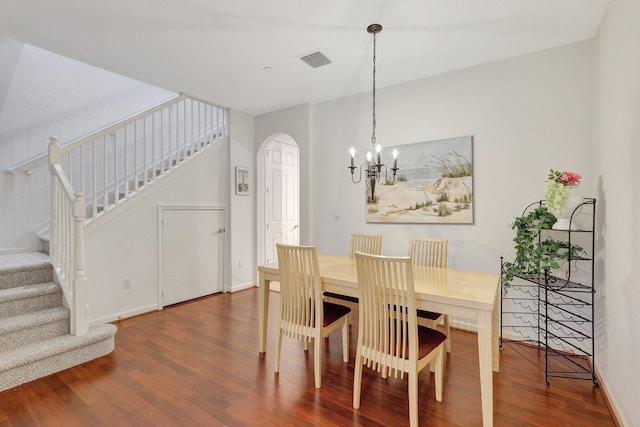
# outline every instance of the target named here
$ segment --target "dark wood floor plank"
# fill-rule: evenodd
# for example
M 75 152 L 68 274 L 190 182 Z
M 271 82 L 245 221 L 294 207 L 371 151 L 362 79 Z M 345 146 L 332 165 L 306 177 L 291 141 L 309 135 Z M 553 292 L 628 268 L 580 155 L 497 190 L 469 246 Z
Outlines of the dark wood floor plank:
M 361 408 L 355 411 L 352 406 L 353 374 L 357 327 L 357 315 L 350 336 L 350 363 L 342 363 L 340 332 L 323 341 L 322 389 L 314 389 L 313 351 L 305 352 L 301 343 L 284 337 L 280 374 L 273 374 L 278 293 L 271 293 L 269 334 L 266 354 L 257 353 L 257 325 L 258 303 L 257 290 L 252 290 L 209 297 L 117 322 L 116 350 L 110 355 L 13 389 L 0 393 L 0 426 L 188 426 L 400 426 L 408 424 L 407 379 L 382 379 L 373 371 L 364 368 Z M 552 386 L 545 385 L 544 373 L 507 347 L 501 354 L 501 373 L 494 373 L 494 418 L 496 426 L 614 426 L 600 390 L 587 381 L 552 379 Z M 424 371 L 419 376 L 419 419 L 422 426 L 480 426 L 482 422 L 478 368 L 477 335 L 454 329 L 452 333 L 452 353 L 446 358 L 443 403 L 435 400 L 434 375 Z

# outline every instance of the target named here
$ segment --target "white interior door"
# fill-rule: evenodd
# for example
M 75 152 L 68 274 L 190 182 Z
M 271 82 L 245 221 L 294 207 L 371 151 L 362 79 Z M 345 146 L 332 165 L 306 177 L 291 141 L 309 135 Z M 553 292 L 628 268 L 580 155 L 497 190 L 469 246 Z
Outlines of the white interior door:
M 187 209 L 163 209 L 162 214 L 161 266 L 162 282 L 161 286 L 162 306 L 165 306 L 224 291 L 223 276 L 224 234 L 225 230 L 223 209 L 203 208 Z
M 275 245 L 279 243 L 283 243 L 295 245 L 299 244 L 299 238 L 298 175 L 299 171 L 298 162 L 298 147 L 276 141 L 273 141 L 266 150 L 266 191 L 265 204 L 266 212 L 265 261 L 268 263 L 277 261 L 277 253 Z

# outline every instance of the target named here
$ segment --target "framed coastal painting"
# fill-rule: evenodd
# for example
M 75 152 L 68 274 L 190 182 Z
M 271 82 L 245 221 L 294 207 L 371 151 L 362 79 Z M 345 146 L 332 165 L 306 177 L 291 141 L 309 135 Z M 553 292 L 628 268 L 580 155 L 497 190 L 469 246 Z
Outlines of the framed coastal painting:
M 411 223 L 434 224 L 474 224 L 473 157 L 473 136 L 464 136 L 437 140 L 400 145 L 393 147 L 384 147 L 380 162 L 387 165 L 393 165 L 392 152 L 394 148 L 398 150 L 397 166 L 398 170 L 394 180 L 390 167 L 385 178 L 383 166 L 380 180 L 376 182 L 367 182 L 366 191 L 366 222 L 371 223 Z
M 236 187 L 235 195 L 250 195 L 249 176 L 249 169 L 246 167 L 236 166 L 235 171 L 236 169 L 236 184 L 235 189 Z

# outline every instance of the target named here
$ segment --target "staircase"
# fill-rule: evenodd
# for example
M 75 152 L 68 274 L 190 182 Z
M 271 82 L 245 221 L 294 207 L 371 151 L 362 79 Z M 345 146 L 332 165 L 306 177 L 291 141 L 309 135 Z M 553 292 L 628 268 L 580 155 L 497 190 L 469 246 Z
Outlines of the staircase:
M 90 327 L 87 333 L 81 336 L 70 335 L 70 310 L 63 306 L 63 297 L 60 285 L 53 282 L 53 270 L 48 254 L 38 252 L 0 256 L 0 392 L 105 355 L 114 350 L 114 336 L 117 330 L 115 325 L 107 324 Z
M 183 94 L 61 146 L 55 136 L 50 138 L 48 157 L 51 180 L 51 218 L 49 230 L 52 242 L 44 241 L 42 247 L 46 253 L 30 253 L 0 256 L 0 391 L 5 390 L 105 355 L 113 351 L 116 327 L 110 324 L 91 326 L 87 293 L 92 284 L 85 271 L 84 227 L 90 223 L 99 224 L 108 219 L 111 211 L 127 208 L 127 202 L 161 179 L 228 136 L 228 110 Z M 14 167 L 8 172 L 29 171 L 31 164 L 48 155 L 41 155 Z

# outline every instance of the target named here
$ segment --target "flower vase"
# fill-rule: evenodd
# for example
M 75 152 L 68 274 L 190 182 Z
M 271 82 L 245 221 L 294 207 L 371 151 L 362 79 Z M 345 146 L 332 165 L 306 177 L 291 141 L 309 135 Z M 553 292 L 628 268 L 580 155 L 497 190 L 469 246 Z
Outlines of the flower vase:
M 551 227 L 555 230 L 577 230 L 580 228 L 576 223 L 576 217 L 572 221 L 572 216 L 576 210 L 583 202 L 583 197 L 577 192 L 577 186 L 568 186 L 568 195 L 563 208 L 560 212 L 556 212 L 557 222 Z

